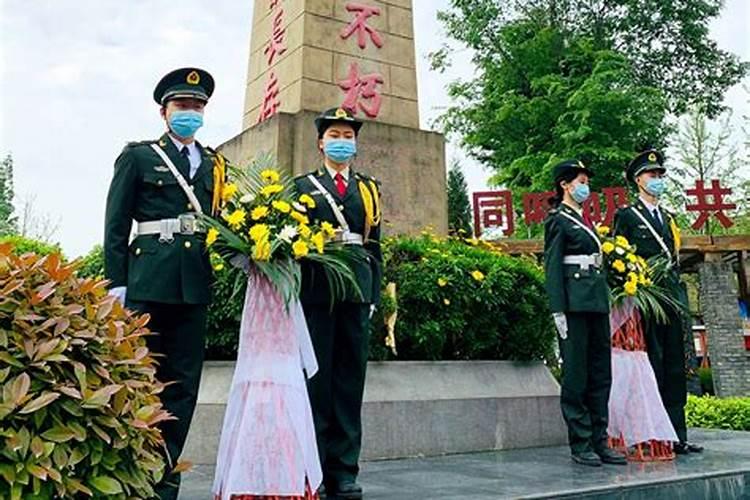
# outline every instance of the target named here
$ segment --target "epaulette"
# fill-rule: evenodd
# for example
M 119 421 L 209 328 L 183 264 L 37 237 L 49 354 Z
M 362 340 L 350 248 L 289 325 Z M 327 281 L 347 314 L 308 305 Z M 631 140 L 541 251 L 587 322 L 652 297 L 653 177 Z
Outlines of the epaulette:
M 550 209 L 547 213 L 549 215 L 556 215 L 560 213 L 560 207 L 558 206 Z
M 127 142 L 126 147 L 146 146 L 150 146 L 152 144 L 159 142 L 159 140 L 157 139 L 150 139 L 152 140 L 133 141 Z
M 380 186 L 381 182 L 374 177 L 360 172 L 355 172 L 354 176 L 359 180 L 371 181 L 375 183 L 376 185 Z

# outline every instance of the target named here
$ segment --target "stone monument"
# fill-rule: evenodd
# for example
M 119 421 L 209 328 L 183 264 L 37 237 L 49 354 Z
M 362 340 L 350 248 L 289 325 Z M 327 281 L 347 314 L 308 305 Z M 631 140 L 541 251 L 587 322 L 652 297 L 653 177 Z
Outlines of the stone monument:
M 438 233 L 447 233 L 447 206 L 444 137 L 440 134 L 419 129 L 412 0 L 255 0 L 243 120 L 243 132 L 222 145 L 220 150 L 236 164 L 242 164 L 260 153 L 269 152 L 277 159 L 279 167 L 296 176 L 322 165 L 313 120 L 322 110 L 336 106 L 346 106 L 367 122 L 360 135 L 359 154 L 353 168 L 377 177 L 382 183 L 385 229 L 389 233 L 410 233 L 431 225 Z

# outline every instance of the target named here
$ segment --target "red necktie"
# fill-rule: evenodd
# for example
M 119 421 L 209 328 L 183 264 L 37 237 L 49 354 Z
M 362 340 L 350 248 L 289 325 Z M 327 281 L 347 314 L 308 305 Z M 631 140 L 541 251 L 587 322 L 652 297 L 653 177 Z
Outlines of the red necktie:
M 340 196 L 342 197 L 345 195 L 347 187 L 343 177 L 340 173 L 337 173 L 334 179 L 335 181 L 337 190 Z

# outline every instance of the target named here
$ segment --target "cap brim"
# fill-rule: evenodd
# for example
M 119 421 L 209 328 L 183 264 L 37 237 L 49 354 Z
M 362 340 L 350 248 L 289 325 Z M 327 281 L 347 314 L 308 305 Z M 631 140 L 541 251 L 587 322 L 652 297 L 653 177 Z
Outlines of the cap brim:
M 666 172 L 666 168 L 660 165 L 656 164 L 646 164 L 641 167 L 634 172 L 632 176 L 633 178 L 637 177 L 643 173 L 648 172 L 657 171 L 663 174 L 667 173 Z
M 162 105 L 163 104 L 170 100 L 180 99 L 181 98 L 191 98 L 201 100 L 208 103 L 209 98 L 206 93 L 197 91 L 193 91 L 179 90 L 180 91 L 169 92 L 165 93 L 161 100 Z

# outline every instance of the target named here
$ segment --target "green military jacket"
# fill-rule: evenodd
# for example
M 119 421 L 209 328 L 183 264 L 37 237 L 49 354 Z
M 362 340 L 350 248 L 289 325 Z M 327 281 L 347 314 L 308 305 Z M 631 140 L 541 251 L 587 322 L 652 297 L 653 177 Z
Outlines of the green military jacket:
M 552 312 L 586 312 L 609 313 L 609 291 L 605 270 L 592 267 L 584 269 L 577 265 L 564 264 L 564 256 L 569 255 L 585 255 L 600 254 L 599 238 L 595 231 L 586 229 L 583 220 L 576 211 L 562 203 L 558 208 L 551 210 L 545 222 L 545 248 L 544 252 L 546 287 Z M 572 217 L 576 223 L 567 217 Z
M 382 254 L 380 244 L 380 223 L 370 229 L 368 240 L 364 245 L 364 255 L 362 260 L 355 263 L 353 268 L 361 294 L 361 298 L 351 291 L 346 295 L 345 301 L 378 304 L 380 299 L 382 272 Z M 351 232 L 361 234 L 365 233 L 365 210 L 358 183 L 363 180 L 366 188 L 374 195 L 368 181 L 376 181 L 370 177 L 351 170 L 346 192 L 343 198 L 339 195 L 333 180 L 324 167 L 315 171 L 311 172 L 339 205 Z M 317 304 L 329 304 L 331 295 L 329 285 L 324 272 L 319 265 L 303 261 L 301 299 L 302 303 Z M 308 214 L 313 223 L 329 222 L 336 228 L 340 227 L 332 208 L 324 195 L 308 177 L 308 173 L 295 178 L 295 183 L 298 193 L 311 195 L 315 202 L 315 208 L 309 210 Z
M 674 222 L 673 216 L 663 209 L 659 208 L 663 224 L 659 225 L 642 201 L 638 201 L 632 205 L 620 208 L 616 213 L 614 221 L 614 234 L 624 236 L 631 244 L 635 246 L 637 255 L 647 259 L 659 256 L 670 259 L 673 265 L 670 271 L 666 276 L 668 283 L 661 283 L 671 288 L 679 284 L 678 252 L 671 226 Z M 668 256 L 649 228 L 650 225 L 662 238 L 669 252 Z M 646 223 L 630 208 L 633 207 L 646 219 Z
M 174 218 L 195 211 L 177 180 L 150 145 L 158 143 L 192 188 L 205 214 L 210 213 L 214 190 L 213 167 L 216 153 L 199 145 L 203 161 L 192 179 L 189 175 L 189 161 L 181 155 L 166 133 L 159 141 L 145 141 L 128 144 L 116 160 L 114 174 L 109 190 L 106 207 L 104 248 L 105 276 L 110 282 L 110 287 L 127 286 L 127 300 L 179 304 L 205 304 L 209 302 L 212 271 L 205 245 L 205 236 L 202 232 L 191 235 L 175 234 L 172 242 L 159 242 L 159 234 L 139 236 L 129 244 L 132 223 Z

